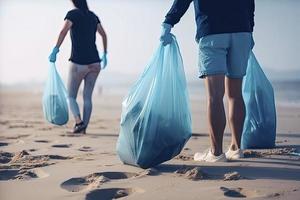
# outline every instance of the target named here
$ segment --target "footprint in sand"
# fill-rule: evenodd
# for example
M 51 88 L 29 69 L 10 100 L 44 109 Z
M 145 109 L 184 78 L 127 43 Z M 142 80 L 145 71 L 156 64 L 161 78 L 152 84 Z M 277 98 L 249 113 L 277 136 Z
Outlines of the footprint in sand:
M 103 155 L 116 156 L 117 154 L 113 152 L 101 152 L 98 154 Z
M 73 145 L 71 144 L 55 144 L 57 145 L 53 145 L 50 147 L 59 148 L 69 148 Z
M 33 128 L 34 126 L 33 125 L 23 124 L 12 124 L 14 125 L 9 125 L 8 129 L 9 127 L 9 129 L 20 128 Z
M 56 160 L 64 160 L 71 159 L 74 157 L 70 157 L 55 155 L 36 155 L 34 156 L 27 152 L 27 151 L 24 150 L 16 153 L 12 153 L 0 151 L 0 164 L 2 164 L 1 168 L 4 169 L 17 169 L 22 170 L 20 169 L 27 170 L 42 167 L 54 164 L 56 163 L 51 161 Z
M 253 150 L 244 150 L 244 157 L 247 158 L 255 158 L 266 157 L 274 155 L 286 156 L 287 155 L 297 155 L 297 149 L 295 148 L 273 148 L 275 149 L 259 150 L 261 151 Z
M 85 152 L 90 152 L 94 150 L 90 147 L 88 146 L 83 146 L 77 150 Z
M 14 140 L 24 138 L 31 136 L 27 134 L 25 135 L 18 135 L 14 136 L 4 137 L 4 139 Z
M 258 191 L 253 190 L 249 190 L 242 188 L 232 188 L 220 187 L 220 189 L 224 192 L 224 196 L 228 197 L 243 198 L 250 198 L 261 197 L 261 196 L 258 192 Z
M 95 200 L 93 199 L 102 200 L 109 200 L 116 199 L 128 196 L 136 192 L 137 190 L 138 192 L 140 191 L 135 189 L 129 188 L 107 188 L 103 189 L 100 189 L 94 190 L 88 193 L 85 198 L 87 200 Z
M 0 164 L 4 164 L 9 163 L 14 155 L 15 154 L 7 152 L 1 151 L 0 152 Z
M 74 157 L 67 156 L 53 155 L 45 155 L 43 156 L 50 158 L 48 159 L 59 160 L 66 160 L 71 159 Z
M 208 174 L 203 171 L 200 167 L 184 166 L 183 166 L 174 172 L 174 174 L 176 174 L 180 176 L 184 176 L 186 178 L 190 180 L 196 181 L 199 180 L 208 179 Z
M 184 153 L 180 154 L 174 158 L 176 159 L 184 161 L 192 161 L 193 159 L 193 155 L 183 154 Z
M 0 120 L 0 125 L 5 125 L 9 124 L 9 121 L 5 120 L 5 121 Z
M 4 146 L 8 146 L 9 143 L 4 142 L 0 142 L 0 147 Z
M 84 177 L 72 178 L 66 181 L 61 184 L 61 188 L 62 188 L 70 192 L 78 192 L 83 190 L 97 188 L 101 186 L 103 184 L 110 181 L 115 181 L 124 179 L 128 179 L 134 177 L 136 177 L 140 174 L 135 173 L 123 172 L 101 172 L 99 173 L 95 173 Z
M 51 141 L 47 140 L 36 140 L 33 142 L 40 143 L 49 143 Z
M 86 135 L 84 134 L 75 134 L 71 132 L 68 132 L 64 134 L 60 134 L 61 137 L 81 137 Z
M 45 131 L 53 130 L 52 129 L 52 127 L 41 127 L 43 128 L 38 128 L 38 130 Z
M 46 172 L 41 169 L 22 170 L 18 169 L 19 170 L 12 169 L 14 170 L 0 170 L 0 180 L 5 180 L 3 181 L 12 180 L 29 180 L 35 178 L 44 178 L 50 176 Z

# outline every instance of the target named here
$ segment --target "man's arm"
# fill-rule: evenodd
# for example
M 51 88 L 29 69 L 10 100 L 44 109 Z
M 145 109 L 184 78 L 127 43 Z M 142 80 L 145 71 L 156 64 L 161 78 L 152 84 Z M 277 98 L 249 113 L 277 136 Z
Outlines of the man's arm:
M 167 14 L 165 18 L 165 19 L 164 23 L 169 24 L 173 26 L 179 22 L 181 18 L 185 13 L 189 7 L 190 3 L 194 0 L 174 0 L 174 2 L 171 8 Z

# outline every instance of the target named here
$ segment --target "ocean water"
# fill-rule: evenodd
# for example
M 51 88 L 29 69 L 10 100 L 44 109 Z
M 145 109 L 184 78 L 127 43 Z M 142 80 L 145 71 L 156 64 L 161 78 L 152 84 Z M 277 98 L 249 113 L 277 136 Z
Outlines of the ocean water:
M 274 89 L 275 99 L 277 104 L 280 105 L 295 107 L 300 107 L 300 80 L 297 80 L 293 81 L 273 81 L 272 84 Z
M 271 83 L 273 87 L 274 91 L 275 102 L 277 106 L 294 107 L 300 108 L 300 80 L 293 80 L 289 81 L 283 80 L 272 80 Z M 114 84 L 104 84 L 98 83 L 98 90 L 94 90 L 99 94 L 102 93 L 104 94 L 121 95 L 125 97 L 131 87 L 134 83 L 134 80 L 137 80 L 138 76 L 130 82 L 124 82 L 121 84 L 116 83 Z M 203 80 L 198 80 L 196 81 L 189 81 L 187 85 L 190 98 L 195 99 L 205 100 L 206 96 L 205 86 Z

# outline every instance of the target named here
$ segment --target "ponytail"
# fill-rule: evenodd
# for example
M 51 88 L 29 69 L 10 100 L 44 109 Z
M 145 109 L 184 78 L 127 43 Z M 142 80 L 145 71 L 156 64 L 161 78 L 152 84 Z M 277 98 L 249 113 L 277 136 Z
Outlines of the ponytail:
M 87 3 L 87 1 L 85 0 L 72 0 L 73 3 L 75 7 L 79 9 L 84 11 L 88 11 L 89 9 Z

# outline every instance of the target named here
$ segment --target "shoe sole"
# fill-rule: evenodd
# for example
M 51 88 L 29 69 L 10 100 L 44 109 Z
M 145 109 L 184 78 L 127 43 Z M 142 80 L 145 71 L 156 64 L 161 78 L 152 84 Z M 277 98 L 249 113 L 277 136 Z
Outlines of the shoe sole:
M 227 162 L 228 160 L 226 157 L 225 158 L 221 158 L 216 160 L 209 160 L 195 159 L 196 158 L 192 159 L 197 162 L 208 162 L 212 163 L 217 162 Z
M 226 159 L 231 160 L 236 160 L 244 158 L 244 156 L 238 155 L 233 155 L 235 156 L 227 157 L 226 155 Z

